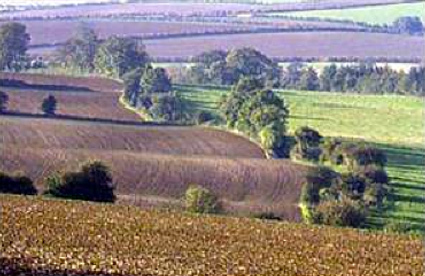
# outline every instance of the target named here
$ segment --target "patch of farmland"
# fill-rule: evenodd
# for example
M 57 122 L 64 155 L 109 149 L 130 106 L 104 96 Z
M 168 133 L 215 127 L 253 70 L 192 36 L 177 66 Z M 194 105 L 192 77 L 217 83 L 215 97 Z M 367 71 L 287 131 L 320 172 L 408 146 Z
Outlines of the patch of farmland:
M 0 123 L 2 131 L 1 143 L 5 145 L 46 149 L 76 149 L 99 150 L 126 150 L 132 152 L 137 152 L 179 155 L 202 155 L 232 157 L 259 158 L 265 158 L 262 150 L 255 144 L 239 136 L 234 135 L 227 132 L 198 127 L 168 126 L 140 125 L 127 125 L 107 123 L 85 122 L 79 122 L 71 120 L 27 118 L 8 117 L 1 118 Z
M 11 171 L 20 171 L 30 176 L 41 190 L 45 188 L 43 184 L 49 175 L 57 171 L 72 170 L 77 169 L 79 164 L 88 160 L 98 159 L 103 161 L 110 167 L 119 195 L 127 195 L 136 204 L 140 203 L 138 197 L 159 197 L 165 200 L 171 200 L 181 198 L 189 186 L 194 184 L 201 185 L 213 191 L 226 201 L 226 209 L 239 213 L 258 213 L 262 211 L 272 211 L 290 220 L 300 221 L 298 204 L 301 188 L 304 182 L 305 167 L 281 160 L 267 160 L 256 158 L 232 158 L 204 156 L 169 155 L 150 153 L 139 153 L 135 151 L 66 149 L 38 149 L 29 145 L 16 147 L 9 144 L 0 145 L 2 161 L 0 170 Z
M 422 59 L 425 48 L 425 41 L 423 37 L 416 37 L 387 34 L 367 33 L 333 32 L 300 32 L 298 33 L 273 33 L 228 35 L 184 38 L 152 40 L 145 41 L 149 54 L 154 57 L 179 58 L 186 58 L 198 55 L 205 51 L 217 49 L 229 49 L 245 47 L 254 47 L 271 57 L 280 58 L 291 58 L 295 57 L 304 58 L 350 57 L 365 58 L 376 57 L 395 58 Z
M 334 9 L 328 10 L 306 11 L 283 13 L 278 13 L 280 14 L 299 17 L 309 17 L 326 18 L 342 20 L 351 20 L 357 22 L 363 22 L 371 24 L 392 24 L 397 18 L 405 16 L 420 16 L 425 23 L 425 2 L 417 2 L 415 3 L 407 3 L 390 5 L 367 7 L 361 7 L 349 9 Z M 379 14 L 379 16 L 375 15 Z
M 362 232 L 351 229 L 323 227 L 316 227 L 300 224 L 264 222 L 252 219 L 209 216 L 199 216 L 153 211 L 149 212 L 123 206 L 19 197 L 0 196 L 1 219 L 0 224 L 0 244 L 2 248 L 0 255 L 0 272 L 9 275 L 95 275 L 120 276 L 161 275 L 192 276 L 211 275 L 222 276 L 226 275 L 263 276 L 330 275 L 358 276 L 363 275 L 397 276 L 401 275 L 422 276 L 425 269 L 423 261 L 425 251 L 421 239 L 407 236 Z
M 352 24 L 348 24 L 327 22 L 314 22 L 286 19 L 275 19 L 271 20 L 265 18 L 261 19 L 255 19 L 231 21 L 227 23 L 205 22 L 177 22 L 155 21 L 144 21 L 112 19 L 104 20 L 102 19 L 84 20 L 85 23 L 96 31 L 100 39 L 105 39 L 112 35 L 142 38 L 148 38 L 163 37 L 173 35 L 196 35 L 220 33 L 253 32 L 271 30 L 281 30 L 307 28 L 320 30 L 321 29 L 361 29 L 361 27 Z M 27 31 L 31 36 L 31 46 L 55 45 L 63 43 L 67 40 L 72 37 L 81 21 L 73 20 L 30 20 L 26 21 L 19 21 L 27 26 Z M 0 26 L 5 23 L 0 22 Z
M 63 7 L 48 9 L 21 11 L 0 13 L 0 19 L 17 19 L 40 18 L 44 19 L 53 18 L 66 18 L 89 17 L 106 17 L 154 15 L 177 16 L 210 16 L 235 15 L 240 12 L 245 12 L 259 9 L 258 5 L 241 4 L 233 3 L 216 3 L 212 4 L 204 3 L 180 3 L 133 3 L 121 4 L 99 5 L 91 5 L 68 7 Z

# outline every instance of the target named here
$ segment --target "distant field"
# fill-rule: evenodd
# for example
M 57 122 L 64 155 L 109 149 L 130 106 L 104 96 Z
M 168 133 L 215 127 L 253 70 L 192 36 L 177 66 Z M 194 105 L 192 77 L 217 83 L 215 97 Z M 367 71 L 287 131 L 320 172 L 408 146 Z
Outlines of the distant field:
M 362 95 L 316 92 L 279 92 L 285 98 L 289 104 L 291 115 L 289 122 L 290 132 L 303 125 L 308 125 L 317 129 L 326 136 L 341 136 L 349 138 L 356 138 L 374 143 L 387 152 L 389 159 L 389 172 L 392 179 L 392 185 L 394 189 L 393 206 L 383 214 L 384 220 L 405 220 L 417 229 L 424 231 L 425 217 L 424 211 L 425 207 L 425 183 L 424 179 L 425 173 L 425 149 L 424 145 L 425 129 L 425 123 L 423 115 L 424 100 L 420 98 L 397 96 Z M 221 96 L 226 93 L 227 89 L 214 89 L 182 87 L 181 89 L 186 99 L 191 102 L 193 108 L 217 113 L 217 104 Z M 376 219 L 378 224 L 380 219 Z
M 302 17 L 312 17 L 327 18 L 343 20 L 350 20 L 358 22 L 363 22 L 373 24 L 391 24 L 398 18 L 404 16 L 416 16 L 421 17 L 423 22 L 425 22 L 425 2 L 421 2 L 417 3 L 412 3 L 388 5 L 372 7 L 364 7 L 348 9 L 316 10 L 318 11 L 304 11 L 284 13 L 278 13 L 278 14 Z
M 0 274 L 48 276 L 59 275 L 89 275 L 124 276 L 158 275 L 226 276 L 231 275 L 260 276 L 339 275 L 349 276 L 380 275 L 397 276 L 401 275 L 422 276 L 424 272 L 423 256 L 425 252 L 422 241 L 418 238 L 378 233 L 366 233 L 351 229 L 309 226 L 301 224 L 273 223 L 250 219 L 208 216 L 201 216 L 153 211 L 142 211 L 124 206 L 95 204 L 6 196 L 0 196 L 0 208 L 2 216 L 0 223 L 0 264 Z
M 54 45 L 63 43 L 70 38 L 76 31 L 81 21 L 95 30 L 101 40 L 113 35 L 126 36 L 141 38 L 163 37 L 173 35 L 205 35 L 217 33 L 248 32 L 262 31 L 279 29 L 283 30 L 288 29 L 310 28 L 321 29 L 330 29 L 334 28 L 343 29 L 361 29 L 358 27 L 348 24 L 325 22 L 312 22 L 286 19 L 266 20 L 260 19 L 250 20 L 247 22 L 234 20 L 236 21 L 226 23 L 204 22 L 143 21 L 135 19 L 101 19 L 70 20 L 33 20 L 19 21 L 27 26 L 27 30 L 31 37 L 31 46 L 50 45 Z M 5 23 L 0 21 L 0 26 Z
M 302 58 L 353 57 L 363 58 L 372 57 L 401 58 L 423 58 L 423 53 L 425 50 L 425 41 L 423 37 L 416 37 L 385 34 L 363 33 L 335 32 L 297 32 L 291 33 L 247 34 L 185 38 L 152 40 L 145 41 L 148 53 L 153 57 L 184 58 L 195 56 L 205 51 L 216 49 L 230 49 L 244 47 L 254 47 L 271 57 L 280 58 L 298 57 Z

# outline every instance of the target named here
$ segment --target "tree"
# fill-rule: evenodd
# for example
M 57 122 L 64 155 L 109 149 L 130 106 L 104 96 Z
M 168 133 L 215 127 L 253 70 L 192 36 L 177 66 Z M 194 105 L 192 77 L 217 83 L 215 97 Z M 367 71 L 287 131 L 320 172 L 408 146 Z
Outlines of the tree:
M 130 105 L 135 106 L 138 104 L 139 97 L 142 91 L 141 90 L 141 84 L 140 84 L 143 73 L 143 71 L 141 68 L 137 68 L 127 73 L 122 77 L 124 86 L 124 99 L 130 103 Z
M 67 65 L 73 67 L 78 67 L 81 71 L 85 69 L 91 71 L 94 69 L 94 61 L 99 43 L 98 37 L 94 30 L 84 23 L 80 23 L 73 37 L 66 41 L 64 45 L 60 47 L 57 54 L 59 61 L 63 62 Z
M 37 190 L 34 185 L 32 180 L 29 178 L 25 176 L 21 175 L 9 175 L 3 172 L 0 172 L 0 193 L 10 194 L 31 195 L 35 195 L 37 194 Z
M 141 81 L 141 85 L 143 92 L 147 94 L 158 93 L 169 93 L 172 89 L 171 79 L 169 77 L 165 69 L 163 68 L 156 68 L 148 67 L 145 71 L 142 77 Z
M 329 65 L 331 66 L 325 66 L 320 77 L 320 90 L 323 91 L 331 91 L 333 86 L 333 81 L 337 72 L 337 66 L 334 64 Z
M 359 227 L 365 222 L 367 213 L 364 207 L 359 202 L 348 199 L 345 199 L 341 201 L 335 201 L 333 200 L 320 203 L 314 211 L 313 220 L 318 223 L 335 226 L 340 226 Z
M 185 115 L 184 108 L 184 104 L 182 98 L 177 94 L 168 94 L 164 95 L 154 96 L 152 102 L 152 106 L 149 110 L 151 113 L 154 119 L 166 121 L 171 122 L 181 120 L 183 120 Z
M 44 99 L 42 103 L 41 108 L 44 114 L 48 116 L 54 116 L 56 112 L 57 106 L 57 102 L 56 98 L 52 95 L 49 95 L 48 97 Z
M 299 87 L 301 90 L 314 91 L 319 90 L 320 86 L 320 84 L 318 76 L 315 70 L 311 67 L 307 69 L 302 71 L 301 77 L 300 80 Z
M 319 146 L 323 138 L 318 131 L 306 126 L 298 128 L 295 132 L 295 138 L 296 144 L 293 152 L 296 158 L 309 160 L 314 161 L 318 161 L 322 151 Z
M 75 172 L 68 172 L 61 175 L 55 174 L 49 177 L 46 184 L 47 187 L 46 194 L 56 197 L 79 200 L 83 200 L 99 202 L 114 202 L 116 198 L 114 194 L 114 189 L 113 180 L 109 169 L 106 165 L 99 161 L 91 161 L 93 162 L 88 162 L 82 165 L 79 171 Z
M 5 112 L 7 110 L 7 106 L 9 99 L 9 95 L 2 91 L 0 91 L 0 114 Z
M 130 38 L 123 38 L 115 36 L 112 36 L 102 43 L 99 47 L 94 61 L 95 65 L 96 71 L 107 76 L 120 78 L 125 74 L 137 68 L 145 69 L 148 63 L 148 54 L 146 53 L 144 45 L 138 40 Z
M 204 213 L 202 214 L 211 213 L 220 213 L 222 210 L 222 204 L 217 196 L 207 189 L 200 186 L 191 186 L 186 192 L 185 196 L 185 200 L 186 210 L 190 212 L 197 213 Z
M 419 34 L 423 34 L 424 30 L 424 27 L 420 17 L 414 16 L 404 16 L 406 17 L 401 17 L 395 20 L 393 24 L 393 27 L 400 33 L 404 33 L 412 35 Z
M 6 23 L 0 27 L 0 70 L 6 70 L 4 69 L 19 71 L 24 67 L 23 62 L 26 58 L 26 52 L 28 48 L 30 37 L 26 30 L 26 26 L 22 24 L 18 23 Z

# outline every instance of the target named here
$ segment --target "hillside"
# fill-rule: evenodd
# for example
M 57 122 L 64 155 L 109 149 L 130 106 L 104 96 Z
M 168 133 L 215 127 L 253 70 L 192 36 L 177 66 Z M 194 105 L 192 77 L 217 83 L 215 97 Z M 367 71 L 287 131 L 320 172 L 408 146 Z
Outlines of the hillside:
M 407 275 L 421 276 L 424 272 L 423 256 L 425 252 L 420 239 L 379 233 L 363 233 L 355 230 L 308 226 L 299 224 L 279 223 L 269 223 L 251 219 L 216 217 L 196 217 L 182 214 L 153 211 L 148 212 L 122 206 L 107 205 L 1 196 L 0 207 L 2 218 L 0 225 L 0 244 L 2 248 L 0 255 L 0 274 L 15 275 L 22 273 L 39 276 L 58 275 L 104 275 L 113 276 L 152 275 L 175 276 L 197 275 L 292 276 L 298 275 L 391 276 Z
M 423 193 L 425 186 L 424 177 L 425 149 L 423 144 L 425 124 L 423 117 L 424 98 L 420 98 L 392 95 L 364 95 L 318 92 L 309 92 L 279 91 L 288 104 L 290 111 L 289 128 L 292 133 L 299 127 L 307 125 L 316 129 L 325 136 L 332 137 L 342 136 L 348 139 L 355 139 L 370 142 L 376 145 L 387 153 L 389 161 L 387 169 L 391 178 L 391 186 L 394 190 L 393 195 L 389 200 L 390 206 L 383 214 L 379 214 L 372 221 L 378 225 L 383 221 L 403 221 L 418 230 L 425 231 L 424 224 L 425 197 Z M 229 90 L 223 88 L 179 87 L 185 97 L 191 104 L 191 108 L 197 110 L 206 110 L 214 113 L 218 112 L 217 107 L 220 97 Z
M 98 159 L 104 161 L 111 169 L 120 200 L 124 202 L 145 205 L 145 200 L 158 206 L 162 203 L 180 205 L 178 201 L 189 186 L 195 184 L 205 186 L 220 195 L 226 202 L 226 208 L 229 212 L 244 213 L 256 213 L 264 211 L 273 211 L 288 219 L 299 220 L 300 216 L 297 206 L 306 168 L 289 162 L 266 160 L 261 147 L 245 138 L 223 131 L 200 127 L 162 125 L 141 122 L 136 115 L 120 106 L 118 102 L 120 84 L 100 79 L 75 79 L 70 77 L 15 74 L 4 74 L 3 85 L 0 89 L 8 93 L 10 102 L 8 114 L 0 116 L 0 126 L 2 133 L 0 140 L 0 170 L 11 172 L 23 172 L 33 179 L 40 190 L 44 190 L 44 182 L 50 174 L 60 171 L 76 170 L 81 163 L 89 160 Z M 39 107 L 42 100 L 48 94 L 54 94 L 59 101 L 58 116 L 47 118 L 42 115 Z M 10 87 L 17 84 L 21 85 L 17 88 Z

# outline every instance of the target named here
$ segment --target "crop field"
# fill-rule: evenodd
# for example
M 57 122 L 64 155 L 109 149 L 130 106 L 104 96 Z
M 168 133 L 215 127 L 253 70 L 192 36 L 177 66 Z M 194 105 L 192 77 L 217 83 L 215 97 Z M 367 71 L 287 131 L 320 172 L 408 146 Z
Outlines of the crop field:
M 0 223 L 0 251 L 1 274 L 12 275 L 81 275 L 134 276 L 147 275 L 177 276 L 226 275 L 263 276 L 328 275 L 361 276 L 367 275 L 392 276 L 407 275 L 422 276 L 424 272 L 423 257 L 425 253 L 422 241 L 416 238 L 378 233 L 364 233 L 350 229 L 341 229 L 285 223 L 270 223 L 252 219 L 206 216 L 198 217 L 182 214 L 153 211 L 149 212 L 123 206 L 106 205 L 37 199 L 32 198 L 1 196 L 0 204 L 2 219 Z
M 373 24 L 391 24 L 398 18 L 404 16 L 417 16 L 422 18 L 422 21 L 425 21 L 425 2 L 420 2 L 416 3 L 409 3 L 367 7 L 363 7 L 348 9 L 317 10 L 315 11 L 304 11 L 284 13 L 279 14 L 301 17 L 314 17 L 347 20 L 351 20 L 357 22 L 363 22 Z
M 314 57 L 318 58 L 337 57 L 356 57 L 360 58 L 377 57 L 395 58 L 422 59 L 425 49 L 425 45 L 423 37 L 416 37 L 387 34 L 363 33 L 335 32 L 296 32 L 294 33 L 277 33 L 251 34 L 223 35 L 203 37 L 169 39 L 151 40 L 145 41 L 148 53 L 153 57 L 186 58 L 197 55 L 205 51 L 216 49 L 229 49 L 245 47 L 254 47 L 271 57 L 280 58 L 287 58 L 294 57 L 307 58 Z
M 424 178 L 425 172 L 425 149 L 423 145 L 425 134 L 425 122 L 423 118 L 423 112 L 424 100 L 420 98 L 399 96 L 367 95 L 315 92 L 280 92 L 289 105 L 291 116 L 289 122 L 290 132 L 301 126 L 308 125 L 318 130 L 325 136 L 339 136 L 358 139 L 374 143 L 379 147 L 385 150 L 389 158 L 388 171 L 392 180 L 392 186 L 394 190 L 391 207 L 382 216 L 386 221 L 399 220 L 409 223 L 413 228 L 425 231 L 425 198 L 424 194 L 425 186 Z M 226 93 L 226 89 L 214 89 L 186 87 L 179 88 L 195 110 L 207 110 L 213 113 L 217 112 L 217 104 L 221 96 Z
M 125 5 L 116 4 L 104 5 L 92 5 L 69 7 L 61 7 L 53 9 L 46 9 L 22 11 L 8 12 L 0 14 L 0 19 L 16 19 L 39 18 L 47 19 L 48 18 L 65 18 L 88 17 L 109 17 L 143 15 L 189 16 L 216 16 L 225 14 L 229 15 L 247 11 L 255 10 L 260 7 L 256 5 L 229 3 L 216 3 L 212 4 L 200 3 L 189 3 L 129 3 Z
M 313 22 L 285 19 L 275 19 L 271 20 L 263 19 L 250 19 L 247 21 L 240 20 L 226 23 L 204 22 L 177 22 L 155 21 L 139 21 L 135 19 L 122 20 L 118 19 L 85 19 L 84 22 L 96 31 L 100 39 L 105 39 L 112 35 L 127 36 L 141 38 L 147 38 L 164 37 L 172 35 L 204 35 L 235 32 L 264 31 L 271 29 L 275 30 L 279 29 L 284 30 L 288 29 L 301 28 L 330 29 L 334 28 L 343 29 L 361 29 L 361 27 L 349 24 L 326 22 Z M 73 35 L 81 22 L 76 20 L 66 20 L 33 20 L 21 21 L 21 23 L 26 25 L 28 33 L 31 35 L 31 46 L 55 45 L 63 43 Z M 0 26 L 5 23 L 0 22 Z

